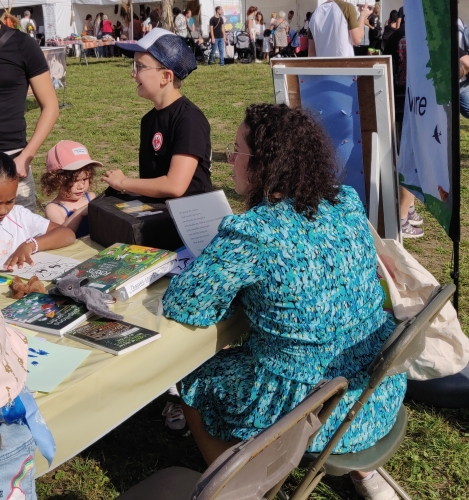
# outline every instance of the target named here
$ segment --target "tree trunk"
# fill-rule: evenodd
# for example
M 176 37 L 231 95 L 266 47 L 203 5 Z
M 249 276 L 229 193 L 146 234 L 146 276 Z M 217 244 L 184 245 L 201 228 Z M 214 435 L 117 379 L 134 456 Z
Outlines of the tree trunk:
M 166 30 L 174 31 L 174 24 L 172 10 L 174 4 L 174 0 L 162 0 L 162 22 L 163 28 L 168 29 Z

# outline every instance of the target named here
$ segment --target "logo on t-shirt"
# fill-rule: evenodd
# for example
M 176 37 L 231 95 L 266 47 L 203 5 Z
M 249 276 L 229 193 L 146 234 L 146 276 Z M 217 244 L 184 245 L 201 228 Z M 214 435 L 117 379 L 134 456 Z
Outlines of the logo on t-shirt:
M 162 147 L 163 141 L 163 135 L 160 133 L 162 132 L 158 132 L 154 134 L 152 141 L 152 145 L 155 151 L 157 151 Z

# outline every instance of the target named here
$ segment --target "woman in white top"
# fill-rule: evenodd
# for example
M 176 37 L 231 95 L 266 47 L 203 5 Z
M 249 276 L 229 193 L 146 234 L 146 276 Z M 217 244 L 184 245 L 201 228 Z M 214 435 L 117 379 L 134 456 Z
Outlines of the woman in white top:
M 250 38 L 255 62 L 262 62 L 257 59 L 257 55 L 256 44 L 255 42 L 256 38 L 255 21 L 257 13 L 257 6 L 250 6 L 247 11 L 246 20 L 246 32 L 249 33 Z
M 175 16 L 174 23 L 174 29 L 175 33 L 183 38 L 187 38 L 188 36 L 188 27 L 186 18 L 182 13 L 180 9 L 174 6 L 173 11 L 173 15 Z
M 262 41 L 264 37 L 264 32 L 266 28 L 263 17 L 263 15 L 259 10 L 256 15 L 254 22 L 255 33 L 255 37 L 256 41 L 260 40 L 262 43 Z

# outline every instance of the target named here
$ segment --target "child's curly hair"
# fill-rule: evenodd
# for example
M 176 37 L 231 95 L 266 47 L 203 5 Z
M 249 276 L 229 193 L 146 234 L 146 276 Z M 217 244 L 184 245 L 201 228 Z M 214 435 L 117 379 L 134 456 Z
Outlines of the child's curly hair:
M 56 192 L 63 190 L 65 190 L 67 194 L 71 194 L 71 189 L 74 183 L 77 182 L 79 175 L 84 171 L 89 177 L 90 186 L 95 176 L 95 165 L 88 165 L 77 170 L 57 170 L 44 173 L 41 178 L 41 187 L 44 195 L 48 196 Z

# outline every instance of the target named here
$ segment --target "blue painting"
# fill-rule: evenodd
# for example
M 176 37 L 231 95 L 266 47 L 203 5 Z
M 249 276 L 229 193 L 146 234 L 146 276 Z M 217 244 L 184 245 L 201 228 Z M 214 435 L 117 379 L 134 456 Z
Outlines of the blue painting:
M 310 75 L 306 76 L 299 76 L 300 91 L 302 107 L 311 111 L 316 119 L 321 122 L 331 138 L 338 155 L 340 180 L 345 184 L 352 186 L 357 192 L 367 211 L 362 145 L 357 79 L 355 76 L 339 76 Z

